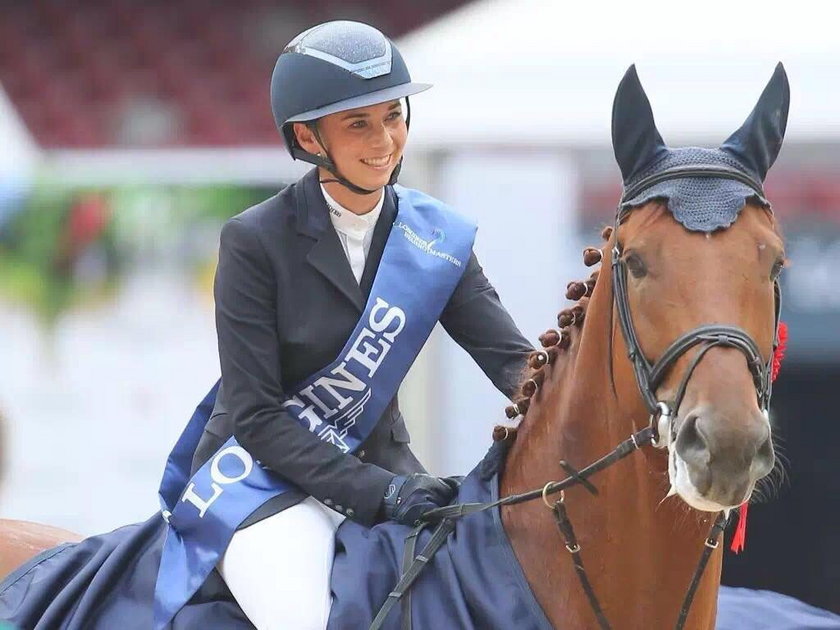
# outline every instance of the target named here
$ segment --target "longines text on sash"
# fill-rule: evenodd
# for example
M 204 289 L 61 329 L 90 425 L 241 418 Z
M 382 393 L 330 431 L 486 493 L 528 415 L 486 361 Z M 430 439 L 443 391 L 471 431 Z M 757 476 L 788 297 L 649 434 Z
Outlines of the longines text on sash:
M 294 409 L 293 415 L 309 423 L 309 430 L 317 433 L 317 428 L 340 411 L 352 407 L 351 403 L 366 398 L 367 380 L 374 376 L 397 337 L 405 327 L 406 319 L 405 311 L 396 306 L 391 306 L 378 296 L 368 318 L 368 325 L 361 330 L 347 351 L 342 361 L 326 375 L 320 377 L 283 403 L 284 408 Z M 248 476 L 253 468 L 253 458 L 246 450 L 238 446 L 232 446 L 218 452 L 211 461 L 212 496 L 206 500 L 196 493 L 194 483 L 190 483 L 184 491 L 181 501 L 188 502 L 197 507 L 201 518 L 224 491 L 223 486 L 240 481 Z M 243 471 L 231 477 L 221 470 L 220 462 L 226 456 L 232 456 L 240 460 L 243 467 Z M 352 417 L 343 428 L 343 432 L 356 421 Z M 339 390 L 351 393 L 347 396 L 343 395 Z

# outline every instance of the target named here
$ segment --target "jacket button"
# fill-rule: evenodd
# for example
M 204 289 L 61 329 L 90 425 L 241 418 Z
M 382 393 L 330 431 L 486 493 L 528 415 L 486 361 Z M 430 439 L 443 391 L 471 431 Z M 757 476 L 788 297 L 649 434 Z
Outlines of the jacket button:
M 327 498 L 325 499 L 324 500 L 324 504 L 328 506 L 332 506 L 333 504 L 333 503 L 332 499 L 328 498 Z
M 356 514 L 355 513 L 354 509 L 351 508 L 347 508 L 346 513 L 346 514 L 348 517 L 352 517 Z
M 336 505 L 335 508 L 335 510 L 339 512 L 343 512 L 343 506 L 339 505 Z
M 366 453 L 366 452 L 364 449 L 359 451 L 358 456 L 359 459 L 363 459 L 365 457 Z

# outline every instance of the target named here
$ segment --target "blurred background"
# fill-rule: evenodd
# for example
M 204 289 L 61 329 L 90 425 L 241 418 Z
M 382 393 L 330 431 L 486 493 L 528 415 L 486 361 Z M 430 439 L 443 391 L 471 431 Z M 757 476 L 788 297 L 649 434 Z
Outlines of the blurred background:
M 840 351 L 840 86 L 837 79 L 840 44 L 831 20 L 820 20 L 818 3 L 728 2 L 713 0 L 683 10 L 673 2 L 576 3 L 542 0 L 353 0 L 241 0 L 235 3 L 210 0 L 0 0 L 0 409 L 2 436 L 0 515 L 39 521 L 91 534 L 143 519 L 158 509 L 156 492 L 165 458 L 193 409 L 219 375 L 213 316 L 212 283 L 222 222 L 274 193 L 307 171 L 286 156 L 271 116 L 267 85 L 277 55 L 294 34 L 330 18 L 370 22 L 396 40 L 416 79 L 436 86 L 412 101 L 412 126 L 402 182 L 436 195 L 479 222 L 477 254 L 505 304 L 530 340 L 555 323 L 567 281 L 586 277 L 579 255 L 585 245 L 598 245 L 600 228 L 610 221 L 622 187 L 610 146 L 609 121 L 614 90 L 629 64 L 636 63 L 664 138 L 672 145 L 717 146 L 745 120 L 779 59 L 785 62 L 793 90 L 786 144 L 767 182 L 768 195 L 784 227 L 791 266 L 784 273 L 784 319 L 790 326 L 789 350 L 775 389 L 772 419 L 787 462 L 787 478 L 773 500 L 752 508 L 746 552 L 726 560 L 725 582 L 781 591 L 835 611 L 840 604 L 840 471 L 837 464 Z M 468 357 L 437 330 L 403 386 L 402 405 L 418 455 L 434 473 L 466 473 L 482 457 L 506 403 Z

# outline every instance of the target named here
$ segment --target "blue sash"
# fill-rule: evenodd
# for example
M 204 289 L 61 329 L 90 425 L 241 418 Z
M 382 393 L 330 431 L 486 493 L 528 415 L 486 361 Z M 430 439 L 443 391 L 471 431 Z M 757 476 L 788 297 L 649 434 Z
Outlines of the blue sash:
M 415 190 L 397 187 L 398 212 L 385 247 L 364 313 L 336 360 L 296 386 L 282 406 L 301 424 L 345 452 L 353 452 L 371 433 L 428 337 L 466 268 L 477 228 L 438 201 Z M 169 525 L 156 581 L 154 610 L 155 628 L 163 628 L 203 583 L 220 558 L 237 528 L 260 505 L 294 486 L 258 463 L 231 437 L 190 480 L 189 473 L 192 457 L 215 402 L 218 381 L 198 406 L 167 460 L 159 493 L 162 515 Z

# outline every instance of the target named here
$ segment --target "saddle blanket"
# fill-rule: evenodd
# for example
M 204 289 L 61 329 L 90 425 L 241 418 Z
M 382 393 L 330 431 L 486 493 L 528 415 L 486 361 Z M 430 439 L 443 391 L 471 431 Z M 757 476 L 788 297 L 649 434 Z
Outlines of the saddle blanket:
M 43 552 L 0 583 L 0 619 L 27 630 L 146 630 L 152 626 L 152 599 L 166 528 L 158 513 L 146 521 Z M 457 527 L 412 588 L 412 619 L 415 630 L 454 628 L 466 630 L 552 630 L 530 589 L 502 527 L 498 509 L 460 519 Z M 338 530 L 332 585 L 334 600 L 328 630 L 365 630 L 399 577 L 407 527 L 389 523 L 367 529 L 347 520 Z M 718 630 L 840 630 L 840 617 L 773 592 L 721 588 Z M 172 620 L 171 630 L 254 630 L 215 570 L 200 589 Z M 459 502 L 481 502 L 495 499 L 498 491 L 498 472 L 505 455 L 503 445 L 498 442 L 459 488 Z M 386 630 L 399 630 L 401 607 L 396 606 L 385 623 Z M 419 552 L 432 534 L 427 529 L 416 545 Z

